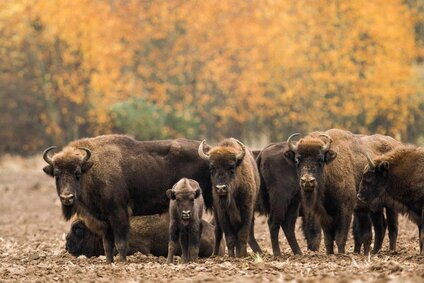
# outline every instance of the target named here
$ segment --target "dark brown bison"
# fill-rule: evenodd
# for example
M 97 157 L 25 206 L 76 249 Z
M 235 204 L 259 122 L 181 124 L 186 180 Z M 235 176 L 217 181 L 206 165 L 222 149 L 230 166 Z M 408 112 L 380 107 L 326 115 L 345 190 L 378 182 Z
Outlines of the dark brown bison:
M 201 189 L 197 181 L 191 179 L 183 178 L 175 184 L 172 189 L 167 190 L 167 195 L 170 200 L 169 211 L 170 218 L 169 231 L 168 255 L 167 262 L 168 264 L 173 263 L 174 254 L 177 246 L 181 245 L 183 263 L 187 263 L 191 261 L 196 261 L 198 257 L 199 251 L 201 231 L 202 229 L 201 222 L 203 210 L 203 198 L 201 195 Z
M 285 152 L 289 150 L 286 142 L 273 143 L 264 148 L 258 155 L 256 160 L 260 175 L 260 199 L 261 207 L 268 216 L 268 223 L 271 239 L 273 254 L 277 256 L 281 255 L 278 237 L 279 231 L 281 227 L 294 254 L 302 254 L 295 236 L 295 224 L 299 213 L 300 197 L 300 193 L 299 182 L 296 175 L 296 169 L 292 162 L 288 161 L 285 157 Z M 312 215 L 307 213 L 302 210 L 303 218 L 303 223 L 302 227 L 308 244 L 309 249 L 314 251 L 318 250 L 321 238 L 321 228 Z
M 363 173 L 359 191 L 358 198 L 369 204 L 372 209 L 378 209 L 382 202 L 393 208 L 397 211 L 405 214 L 418 226 L 419 234 L 420 253 L 424 254 L 424 168 L 423 164 L 424 158 L 424 148 L 408 145 L 397 147 L 391 151 L 379 156 L 372 158 L 368 157 L 369 163 Z
M 203 159 L 209 162 L 210 173 L 212 184 L 212 188 L 214 217 L 216 222 L 216 230 L 215 237 L 216 241 L 214 254 L 218 254 L 218 249 L 224 231 L 229 255 L 232 256 L 242 257 L 247 256 L 247 243 L 250 228 L 253 227 L 253 214 L 259 190 L 260 182 L 259 175 L 255 161 L 250 150 L 246 149 L 244 145 L 234 138 L 223 140 L 218 146 L 211 149 L 206 154 L 204 151 L 204 140 L 200 145 L 198 149 L 199 156 Z
M 295 164 L 301 190 L 301 197 L 304 208 L 312 212 L 319 220 L 320 224 L 324 231 L 324 236 L 327 253 L 331 255 L 334 251 L 334 242 L 336 242 L 339 253 L 344 253 L 347 237 L 352 215 L 355 208 L 355 229 L 362 229 L 361 232 L 354 232 L 355 242 L 355 250 L 357 253 L 363 244 L 365 254 L 369 254 L 372 236 L 369 210 L 356 202 L 356 195 L 359 185 L 361 174 L 367 162 L 364 153 L 368 151 L 379 152 L 386 152 L 399 145 L 397 141 L 389 137 L 379 135 L 369 136 L 355 135 L 347 131 L 333 129 L 325 132 L 314 132 L 300 140 L 296 145 L 290 141 L 296 134 L 289 137 L 288 144 L 290 151 L 285 152 L 285 156 Z M 383 234 L 379 229 L 384 225 L 376 224 L 376 240 L 380 241 Z M 376 220 L 381 221 L 382 217 L 375 217 Z M 378 213 L 382 216 L 382 209 Z
M 145 216 L 136 216 L 130 217 L 129 245 L 128 254 L 132 254 L 136 252 L 140 252 L 144 254 L 151 254 L 155 256 L 160 256 L 167 257 L 168 251 L 168 239 L 169 234 L 168 230 L 169 224 L 169 213 L 160 214 Z M 104 251 L 101 237 L 89 230 L 83 222 L 75 216 L 70 230 L 66 237 L 66 250 L 71 254 L 75 256 L 83 255 L 90 257 L 104 255 Z M 200 242 L 199 257 L 210 257 L 214 251 L 215 235 L 214 237 L 215 226 L 202 219 L 202 232 Z M 220 254 L 223 255 L 225 250 L 225 245 L 222 241 L 220 248 Z M 178 245 L 175 251 L 175 255 L 181 255 L 182 253 Z
M 211 207 L 212 201 L 208 163 L 198 158 L 197 152 L 200 142 L 182 139 L 158 141 L 137 141 L 130 137 L 123 135 L 106 135 L 93 138 L 83 139 L 72 142 L 60 151 L 51 157 L 47 154 L 55 147 L 48 148 L 43 155 L 44 159 L 49 165 L 43 169 L 47 174 L 55 177 L 57 192 L 62 203 L 62 209 L 65 219 L 69 220 L 74 213 L 78 213 L 79 216 L 91 230 L 102 236 L 107 262 L 113 262 L 113 248 L 115 244 L 122 261 L 126 259 L 129 223 L 128 206 L 134 215 L 144 215 L 161 213 L 167 210 L 169 203 L 165 191 L 183 177 L 191 178 L 198 181 L 204 190 L 205 205 Z

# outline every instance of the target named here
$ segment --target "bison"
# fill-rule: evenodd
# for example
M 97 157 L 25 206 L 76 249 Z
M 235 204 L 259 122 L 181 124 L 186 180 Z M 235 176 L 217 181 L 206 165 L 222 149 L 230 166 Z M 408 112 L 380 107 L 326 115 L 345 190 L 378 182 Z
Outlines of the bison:
M 160 256 L 167 257 L 169 236 L 168 229 L 170 220 L 168 213 L 159 214 L 144 216 L 136 216 L 130 217 L 129 245 L 128 254 L 132 254 L 136 252 L 140 252 L 144 254 L 151 254 L 155 256 Z M 83 255 L 90 257 L 104 255 L 104 251 L 101 237 L 88 229 L 84 223 L 76 215 L 72 222 L 71 228 L 66 237 L 66 250 L 71 254 L 75 256 Z M 214 232 L 215 226 L 202 219 L 202 232 L 200 242 L 199 257 L 209 257 L 213 254 L 215 239 Z M 224 242 L 222 242 L 219 250 L 220 254 L 224 254 L 225 248 Z M 181 248 L 177 246 L 175 252 L 176 255 L 182 255 Z
M 203 198 L 201 195 L 201 189 L 198 183 L 194 180 L 183 178 L 175 184 L 172 189 L 167 190 L 166 194 L 170 200 L 169 211 L 170 217 L 168 255 L 167 262 L 168 264 L 172 263 L 176 247 L 180 244 L 181 246 L 183 263 L 187 263 L 190 261 L 196 261 L 199 253 L 200 238 L 202 229 L 201 222 L 203 210 Z
M 300 193 L 299 182 L 296 175 L 296 169 L 292 163 L 286 159 L 284 154 L 289 150 L 286 142 L 273 143 L 264 148 L 257 156 L 256 160 L 260 175 L 260 192 L 259 197 L 262 210 L 268 217 L 268 223 L 271 239 L 273 254 L 277 256 L 281 255 L 278 237 L 280 227 L 281 227 L 294 254 L 302 254 L 295 236 L 295 224 L 299 213 L 300 197 Z M 309 249 L 314 251 L 318 250 L 321 238 L 321 228 L 317 222 L 311 214 L 301 210 L 303 217 L 303 223 L 302 227 L 308 244 Z
M 209 162 L 209 166 L 212 185 L 212 189 L 214 217 L 216 222 L 215 231 L 215 249 L 214 254 L 218 254 L 218 249 L 224 231 L 229 255 L 232 257 L 236 256 L 241 257 L 247 256 L 247 241 L 249 237 L 249 231 L 253 225 L 254 210 L 259 190 L 260 183 L 259 174 L 252 153 L 242 143 L 235 139 L 231 138 L 223 141 L 217 146 L 212 148 L 205 154 L 204 149 L 205 141 L 202 141 L 198 149 L 198 153 L 201 158 Z
M 363 173 L 358 194 L 358 198 L 369 204 L 372 209 L 379 209 L 383 203 L 406 215 L 418 226 L 420 253 L 424 254 L 424 177 L 423 172 L 424 148 L 408 145 L 404 145 L 395 148 L 389 152 L 372 158 L 367 154 L 368 164 Z
M 314 132 L 300 140 L 297 144 L 293 144 L 291 140 L 296 134 L 291 135 L 287 142 L 290 150 L 285 153 L 286 158 L 295 164 L 301 190 L 301 197 L 303 206 L 315 215 L 324 231 L 325 244 L 327 253 L 331 255 L 334 251 L 334 242 L 336 242 L 339 253 L 344 253 L 347 237 L 352 215 L 355 209 L 355 228 L 354 232 L 355 242 L 355 250 L 357 253 L 363 244 L 365 254 L 369 254 L 371 241 L 371 224 L 368 210 L 356 202 L 356 193 L 359 187 L 361 173 L 366 164 L 366 159 L 362 153 L 371 150 L 375 152 L 386 152 L 401 144 L 392 138 L 379 135 L 369 136 L 356 135 L 344 130 L 333 129 L 326 132 Z M 376 243 L 375 248 L 379 248 L 384 234 L 381 230 L 383 226 L 380 222 L 374 225 L 376 232 Z M 374 221 L 382 221 L 382 210 L 377 212 L 380 217 L 374 217 Z
M 89 229 L 102 236 L 107 262 L 113 262 L 113 248 L 115 244 L 122 262 L 126 260 L 129 225 L 129 210 L 135 215 L 145 215 L 161 213 L 168 209 L 169 202 L 165 194 L 166 190 L 183 177 L 191 178 L 197 181 L 204 190 L 205 206 L 212 207 L 212 201 L 208 163 L 198 157 L 196 152 L 201 142 L 185 139 L 154 141 L 138 141 L 126 135 L 106 135 L 78 140 L 72 142 L 51 157 L 48 153 L 55 148 L 50 147 L 44 151 L 43 156 L 48 165 L 42 169 L 45 173 L 55 178 L 57 192 L 61 201 L 63 214 L 68 221 L 74 213 L 78 213 Z

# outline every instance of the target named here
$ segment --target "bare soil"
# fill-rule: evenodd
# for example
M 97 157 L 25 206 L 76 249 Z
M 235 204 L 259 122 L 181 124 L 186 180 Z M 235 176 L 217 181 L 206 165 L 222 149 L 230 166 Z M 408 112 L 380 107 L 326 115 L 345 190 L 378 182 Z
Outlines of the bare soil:
M 397 253 L 392 254 L 388 250 L 388 241 L 386 236 L 383 251 L 369 259 L 353 253 L 353 243 L 350 235 L 347 247 L 347 254 L 326 256 L 322 243 L 319 253 L 307 252 L 301 231 L 297 228 L 297 236 L 305 255 L 293 256 L 284 236 L 279 236 L 283 257 L 272 257 L 268 228 L 264 217 L 258 215 L 255 228 L 257 240 L 267 253 L 261 257 L 252 254 L 246 259 L 233 259 L 226 257 L 203 259 L 194 264 L 166 265 L 163 257 L 148 256 L 137 253 L 129 257 L 127 263 L 106 264 L 104 256 L 96 258 L 74 257 L 65 252 L 65 235 L 71 225 L 63 220 L 53 180 L 45 175 L 41 169 L 44 164 L 40 157 L 28 159 L 7 156 L 0 159 L 0 282 L 7 282 L 85 281 L 118 282 L 153 281 L 196 282 L 200 281 L 239 282 L 283 281 L 318 282 L 360 282 L 364 281 L 381 282 L 424 282 L 424 256 L 419 255 L 418 236 L 417 227 L 405 218 L 401 216 Z

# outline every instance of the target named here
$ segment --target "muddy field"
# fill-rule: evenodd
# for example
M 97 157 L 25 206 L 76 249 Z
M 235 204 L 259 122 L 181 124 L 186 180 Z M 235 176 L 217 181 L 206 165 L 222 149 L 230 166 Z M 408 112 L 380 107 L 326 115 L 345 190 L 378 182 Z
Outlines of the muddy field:
M 293 256 L 284 237 L 280 237 L 283 256 L 277 258 L 270 255 L 271 251 L 270 240 L 265 218 L 258 216 L 256 223 L 256 236 L 262 248 L 266 250 L 266 255 L 259 257 L 251 253 L 250 257 L 243 259 L 232 259 L 225 257 L 201 259 L 199 263 L 186 265 L 165 265 L 165 258 L 160 257 L 146 256 L 139 253 L 130 256 L 127 263 L 106 264 L 104 257 L 86 259 L 85 257 L 74 258 L 64 250 L 65 234 L 69 228 L 69 223 L 65 222 L 61 216 L 60 206 L 55 190 L 53 180 L 44 175 L 41 169 L 43 165 L 41 158 L 24 159 L 13 157 L 3 157 L 0 162 L 0 281 L 38 282 L 55 281 L 119 281 L 124 282 L 147 281 L 163 281 L 186 282 L 208 281 L 233 282 L 290 281 L 313 282 L 359 282 L 364 281 L 383 282 L 387 281 L 412 282 L 424 281 L 424 257 L 419 255 L 417 227 L 401 216 L 399 234 L 398 251 L 395 255 L 388 252 L 387 238 L 381 253 L 369 259 L 352 253 L 353 243 L 350 236 L 347 248 L 347 254 L 326 256 L 323 245 L 318 253 L 306 252 L 306 245 L 298 228 L 297 231 L 298 239 L 305 254 L 301 256 Z

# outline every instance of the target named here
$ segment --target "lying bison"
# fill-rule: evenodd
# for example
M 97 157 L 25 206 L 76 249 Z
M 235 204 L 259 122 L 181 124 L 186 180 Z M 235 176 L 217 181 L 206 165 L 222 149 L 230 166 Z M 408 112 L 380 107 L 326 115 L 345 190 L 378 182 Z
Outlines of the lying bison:
M 247 256 L 247 242 L 249 235 L 249 231 L 252 226 L 254 214 L 253 214 L 259 190 L 260 183 L 259 176 L 255 161 L 250 150 L 246 149 L 244 145 L 234 138 L 223 140 L 218 146 L 211 149 L 206 154 L 204 151 L 204 140 L 200 145 L 198 151 L 200 157 L 209 162 L 210 176 L 211 174 L 214 215 L 216 223 L 215 232 L 215 249 L 214 254 L 218 254 L 218 249 L 224 231 L 229 255 L 232 256 L 242 257 Z
M 358 198 L 366 202 L 374 209 L 379 209 L 382 202 L 400 212 L 405 214 L 418 226 L 420 253 L 424 254 L 424 169 L 423 165 L 424 155 L 424 148 L 408 145 L 400 146 L 383 155 L 372 158 L 368 157 L 369 164 L 365 169 L 363 173 L 359 191 Z
M 289 149 L 286 142 L 273 143 L 264 148 L 257 156 L 256 160 L 260 175 L 260 201 L 264 213 L 268 215 L 268 223 L 271 239 L 273 254 L 277 256 L 281 255 L 278 237 L 279 231 L 281 227 L 294 254 L 302 254 L 295 236 L 295 224 L 299 213 L 300 197 L 300 193 L 299 182 L 296 175 L 296 169 L 292 162 L 285 158 L 285 154 Z M 321 238 L 321 228 L 313 216 L 302 210 L 303 218 L 303 223 L 302 227 L 310 250 L 318 250 Z
M 371 150 L 375 152 L 385 152 L 399 145 L 397 141 L 389 137 L 379 135 L 369 136 L 355 135 L 347 131 L 333 129 L 326 132 L 314 132 L 302 139 L 296 145 L 290 140 L 297 134 L 290 136 L 287 142 L 290 150 L 285 153 L 286 157 L 296 165 L 301 191 L 301 197 L 304 208 L 312 212 L 318 219 L 324 231 L 325 246 L 328 254 L 332 254 L 334 250 L 334 242 L 336 242 L 339 253 L 344 253 L 347 237 L 352 215 L 356 208 L 355 215 L 356 228 L 363 230 L 355 233 L 355 251 L 358 251 L 358 246 L 363 245 L 365 254 L 370 253 L 371 235 L 371 224 L 369 220 L 369 211 L 356 202 L 356 193 L 359 187 L 361 173 L 366 164 L 364 152 Z M 378 242 L 382 241 L 381 236 L 385 234 L 380 231 L 382 225 L 375 225 Z M 383 217 L 375 217 L 380 221 Z M 382 216 L 382 209 L 378 213 Z
M 169 213 L 160 214 L 145 216 L 135 216 L 130 218 L 129 245 L 128 254 L 132 254 L 136 252 L 140 252 L 147 255 L 151 254 L 155 256 L 160 256 L 167 257 L 168 251 L 168 241 Z M 71 254 L 75 256 L 83 255 L 90 257 L 104 255 L 104 251 L 101 237 L 90 231 L 81 220 L 75 217 L 72 223 L 71 229 L 66 237 L 66 250 Z M 215 239 L 214 233 L 215 226 L 202 219 L 202 232 L 200 242 L 199 257 L 208 257 L 212 255 L 214 247 Z M 225 244 L 222 243 L 219 250 L 220 255 L 223 255 L 225 250 Z M 179 256 L 183 253 L 178 245 L 174 253 Z
M 212 207 L 212 201 L 208 163 L 198 157 L 197 152 L 200 142 L 182 139 L 158 141 L 137 141 L 127 135 L 106 135 L 98 137 L 83 139 L 72 142 L 50 158 L 49 153 L 54 147 L 46 149 L 43 155 L 44 159 L 49 165 L 43 168 L 45 173 L 55 178 L 57 192 L 61 201 L 63 214 L 68 221 L 75 212 L 91 230 L 102 236 L 107 262 L 113 262 L 113 249 L 115 244 L 122 261 L 126 260 L 129 225 L 128 206 L 134 215 L 144 215 L 161 213 L 167 210 L 169 203 L 165 191 L 183 177 L 191 178 L 199 182 L 204 191 L 205 203 L 207 207 Z
M 173 259 L 177 246 L 181 246 L 183 263 L 187 263 L 191 261 L 196 261 L 199 253 L 200 239 L 202 228 L 201 222 L 203 211 L 203 198 L 201 195 L 201 189 L 198 183 L 194 180 L 183 178 L 167 191 L 167 195 L 170 200 L 169 213 L 170 217 L 169 234 L 168 255 L 167 262 L 168 264 L 173 263 Z

